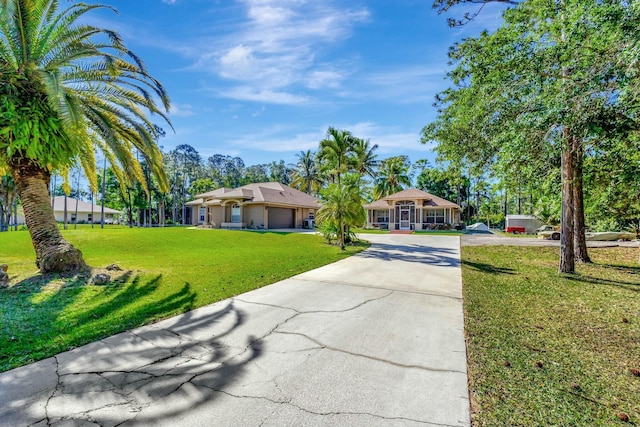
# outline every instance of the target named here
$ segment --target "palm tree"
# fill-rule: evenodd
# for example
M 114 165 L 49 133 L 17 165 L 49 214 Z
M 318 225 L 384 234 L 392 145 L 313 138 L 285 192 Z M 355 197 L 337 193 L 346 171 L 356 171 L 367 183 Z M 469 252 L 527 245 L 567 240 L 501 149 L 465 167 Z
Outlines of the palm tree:
M 360 138 L 355 138 L 353 150 L 354 152 L 354 169 L 362 176 L 368 176 L 375 179 L 376 173 L 376 167 L 378 166 L 378 162 L 376 159 L 377 155 L 374 153 L 378 146 L 377 144 L 371 145 L 369 140 L 365 140 Z
M 59 0 L 0 0 L 0 154 L 0 168 L 7 167 L 15 181 L 36 253 L 36 262 L 42 273 L 78 270 L 86 266 L 81 253 L 60 235 L 49 201 L 48 186 L 52 171 L 67 169 L 79 158 L 93 192 L 97 189 L 94 144 L 103 152 L 122 186 L 137 180 L 146 187 L 144 175 L 139 162 L 131 152 L 134 147 L 150 166 L 162 189 L 166 190 L 167 181 L 162 168 L 161 153 L 156 144 L 157 131 L 145 112 L 156 113 L 169 123 L 164 111 L 168 111 L 169 99 L 161 84 L 150 75 L 138 57 L 127 49 L 119 35 L 115 32 L 78 22 L 89 11 L 109 7 L 77 3 L 59 11 Z M 162 100 L 162 112 L 155 99 Z
M 317 215 L 316 219 L 321 227 L 328 227 L 335 231 L 337 242 L 341 249 L 345 250 L 345 235 L 349 227 L 354 226 L 362 226 L 366 220 L 366 212 L 363 206 L 360 191 L 360 187 L 359 183 L 360 179 L 359 175 L 347 174 L 342 183 L 331 183 L 322 193 L 324 202 Z
M 340 176 L 348 171 L 353 161 L 351 154 L 352 153 L 355 139 L 349 131 L 339 130 L 329 126 L 327 133 L 326 138 L 321 141 L 318 156 L 321 171 L 327 175 L 332 183 L 340 183 Z
M 310 149 L 306 151 L 300 151 L 297 155 L 298 161 L 295 165 L 291 166 L 291 185 L 296 188 L 309 194 L 317 194 L 318 190 L 322 184 L 322 179 L 316 162 L 315 155 Z
M 406 186 L 411 186 L 411 180 L 409 170 L 409 165 L 406 156 L 397 156 L 383 160 L 380 165 L 377 176 L 374 182 L 374 198 L 379 199 L 402 190 Z

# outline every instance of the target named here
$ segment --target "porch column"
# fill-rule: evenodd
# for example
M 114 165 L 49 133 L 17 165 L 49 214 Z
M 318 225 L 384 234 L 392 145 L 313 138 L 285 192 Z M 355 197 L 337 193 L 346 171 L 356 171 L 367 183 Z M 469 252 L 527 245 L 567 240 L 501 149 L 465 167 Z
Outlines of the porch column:
M 265 206 L 263 209 L 263 227 L 264 229 L 268 229 L 268 206 Z

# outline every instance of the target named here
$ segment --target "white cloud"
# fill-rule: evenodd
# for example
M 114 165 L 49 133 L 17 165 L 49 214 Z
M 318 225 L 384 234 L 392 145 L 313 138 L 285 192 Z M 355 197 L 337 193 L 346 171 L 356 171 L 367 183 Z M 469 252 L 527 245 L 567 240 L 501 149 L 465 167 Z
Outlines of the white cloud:
M 219 94 L 225 97 L 237 100 L 259 102 L 264 103 L 293 105 L 306 103 L 308 101 L 308 97 L 301 95 L 297 95 L 282 91 L 255 88 L 250 86 L 236 86 L 226 90 L 220 91 Z
M 326 88 L 337 88 L 345 77 L 344 73 L 339 72 L 332 66 L 321 61 L 323 49 L 327 49 L 350 35 L 355 25 L 368 19 L 370 14 L 366 9 L 352 10 L 339 9 L 328 2 L 309 2 L 301 0 L 238 0 L 245 8 L 245 21 L 224 38 L 217 40 L 213 49 L 209 48 L 199 56 L 194 68 L 214 73 L 223 79 L 239 82 L 239 87 L 220 92 L 225 96 L 241 100 L 298 104 L 311 99 L 307 96 L 290 95 L 294 87 L 316 90 Z
M 280 125 L 275 125 L 267 129 L 263 129 L 260 133 L 247 135 L 230 141 L 233 146 L 255 149 L 270 152 L 297 152 L 301 150 L 309 150 L 316 151 L 321 140 L 325 138 L 328 126 L 297 133 L 291 136 L 293 129 L 288 126 Z M 420 130 L 413 132 L 404 132 L 395 127 L 382 126 L 372 122 L 360 122 L 358 123 L 333 126 L 339 129 L 349 130 L 354 136 L 365 139 L 369 139 L 372 144 L 378 144 L 377 153 L 380 159 L 405 152 L 408 150 L 426 152 L 433 150 L 433 144 L 420 144 Z
M 361 82 L 371 89 L 349 96 L 364 96 L 381 100 L 387 99 L 393 100 L 394 103 L 403 104 L 433 102 L 435 93 L 445 88 L 444 82 L 444 78 L 446 71 L 444 67 L 412 66 L 407 67 L 374 72 L 361 78 Z
M 303 150 L 317 150 L 318 145 L 320 140 L 324 139 L 326 132 L 326 128 L 312 130 L 300 133 L 296 133 L 292 136 L 293 130 L 290 126 L 274 125 L 257 133 L 248 134 L 242 137 L 231 140 L 229 145 L 240 147 L 253 149 L 270 152 L 297 152 Z
M 175 117 L 187 117 L 192 116 L 196 113 L 194 113 L 192 105 L 188 104 L 179 104 L 175 103 L 171 105 L 169 113 L 170 116 Z
M 341 82 L 346 77 L 341 73 L 336 71 L 330 70 L 317 70 L 309 73 L 307 81 L 307 86 L 312 89 L 334 88 L 338 88 Z
M 236 78 L 236 76 L 242 76 L 247 74 L 245 70 L 251 70 L 252 63 L 254 60 L 252 57 L 252 49 L 242 45 L 238 45 L 231 49 L 219 59 L 223 69 L 222 74 L 223 77 L 232 78 Z
M 172 5 L 177 3 L 177 0 L 162 0 L 163 3 Z
M 365 139 L 369 139 L 372 144 L 378 144 L 378 154 L 382 157 L 390 155 L 397 155 L 405 150 L 422 151 L 429 151 L 433 148 L 430 144 L 425 145 L 420 143 L 420 129 L 415 132 L 403 132 L 394 127 L 389 127 L 381 126 L 371 122 L 362 122 L 343 126 L 338 128 L 347 129 L 355 136 Z

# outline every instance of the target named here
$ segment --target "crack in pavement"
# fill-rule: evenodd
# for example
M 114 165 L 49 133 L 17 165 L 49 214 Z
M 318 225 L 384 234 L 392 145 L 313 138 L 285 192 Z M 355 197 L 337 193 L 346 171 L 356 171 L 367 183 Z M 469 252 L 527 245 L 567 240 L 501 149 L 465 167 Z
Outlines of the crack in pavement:
M 333 280 L 322 280 L 308 279 L 300 278 L 296 277 L 295 280 L 308 282 L 315 283 L 322 283 L 336 285 L 370 289 L 385 290 L 393 292 L 401 293 L 422 295 L 431 296 L 450 299 L 459 302 L 463 301 L 463 297 L 457 297 L 449 295 L 443 295 L 439 293 L 424 291 L 401 289 L 390 288 L 382 286 L 377 286 L 369 284 L 363 284 L 361 285 L 352 283 L 344 282 Z
M 52 426 L 51 421 L 49 414 L 49 405 L 51 400 L 55 395 L 59 389 L 61 385 L 61 376 L 59 371 L 60 365 L 56 354 L 53 356 L 55 363 L 55 371 L 57 379 L 56 385 L 50 396 L 48 397 L 47 401 L 44 406 L 46 422 L 48 427 Z
M 233 394 L 225 390 L 215 388 L 204 385 L 198 385 L 201 387 L 209 389 L 215 392 L 221 393 L 233 398 L 242 399 L 247 399 L 262 400 L 279 405 L 288 405 L 293 407 L 308 414 L 321 416 L 342 415 L 371 416 L 370 417 L 389 420 L 409 421 L 422 424 L 429 425 L 447 427 L 460 427 L 448 424 L 437 423 L 405 417 L 400 417 L 388 416 L 366 412 L 344 411 L 338 411 L 320 412 L 311 410 L 292 402 L 291 399 L 287 400 L 280 400 L 274 399 L 264 396 L 257 396 Z M 273 413 L 273 412 L 261 422 L 262 426 Z
M 436 368 L 426 366 L 405 364 L 364 354 L 352 352 L 327 345 L 318 340 L 299 332 L 277 331 L 275 333 L 287 335 L 295 335 L 303 337 L 311 341 L 325 349 L 346 354 L 353 356 L 360 357 L 380 362 L 402 368 L 416 369 L 433 372 L 449 372 L 462 374 L 466 376 L 468 374 L 462 371 Z
M 346 309 L 334 310 L 308 310 L 302 311 L 294 308 L 281 306 L 275 304 L 271 304 L 251 301 L 244 300 L 236 297 L 235 300 L 245 303 L 250 304 L 265 306 L 277 308 L 294 311 L 297 314 L 291 318 L 287 319 L 284 323 L 285 323 L 298 315 L 304 314 L 327 313 L 343 313 L 355 310 L 371 302 L 376 301 L 387 298 L 396 291 L 388 289 L 389 293 L 375 298 L 371 298 L 364 301 L 352 307 Z

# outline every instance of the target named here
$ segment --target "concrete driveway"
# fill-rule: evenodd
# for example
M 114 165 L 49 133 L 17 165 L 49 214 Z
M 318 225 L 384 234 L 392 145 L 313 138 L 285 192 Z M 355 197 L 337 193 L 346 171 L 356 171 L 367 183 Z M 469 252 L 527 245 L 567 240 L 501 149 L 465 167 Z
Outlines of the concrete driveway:
M 358 255 L 257 290 L 164 321 L 115 336 L 0 375 L 0 426 L 316 426 L 387 426 L 464 426 L 470 423 L 462 308 L 459 237 L 443 236 L 395 235 L 367 235 L 373 246 Z

